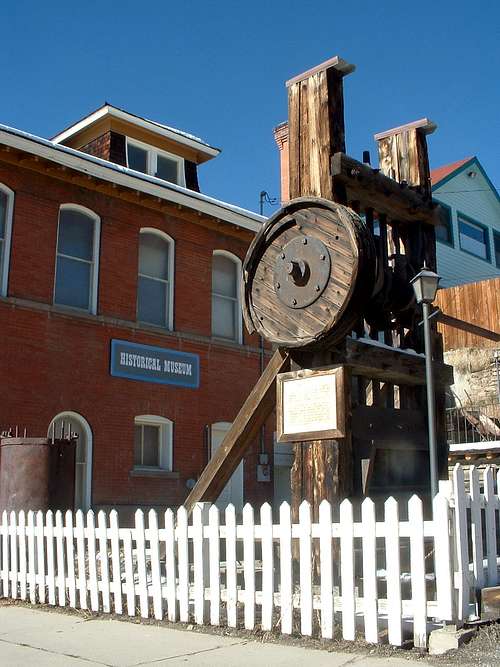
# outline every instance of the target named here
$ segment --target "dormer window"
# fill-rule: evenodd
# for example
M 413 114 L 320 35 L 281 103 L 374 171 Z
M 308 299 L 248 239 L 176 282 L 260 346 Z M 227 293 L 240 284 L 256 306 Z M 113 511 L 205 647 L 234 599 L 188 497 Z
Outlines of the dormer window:
M 127 138 L 127 166 L 131 169 L 133 169 L 185 187 L 184 162 L 182 158 L 140 142 Z

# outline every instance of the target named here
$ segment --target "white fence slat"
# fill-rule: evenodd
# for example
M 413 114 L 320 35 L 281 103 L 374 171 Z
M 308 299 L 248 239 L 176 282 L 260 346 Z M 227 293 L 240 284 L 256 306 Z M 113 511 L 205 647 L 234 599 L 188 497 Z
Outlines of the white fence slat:
M 225 514 L 225 518 L 226 538 L 225 542 L 226 550 L 226 583 L 227 605 L 227 622 L 229 627 L 237 627 L 237 586 L 236 551 L 236 511 L 234 505 L 230 504 L 226 507 Z
M 193 519 L 193 563 L 194 585 L 194 609 L 195 623 L 203 625 L 206 619 L 205 610 L 205 567 L 206 569 L 205 558 L 206 552 L 204 548 L 204 539 L 203 530 L 205 523 L 204 503 L 197 503 L 194 508 L 192 513 Z
M 483 547 L 482 538 L 481 501 L 479 471 L 477 467 L 471 465 L 470 470 L 470 486 L 471 508 L 470 516 L 471 518 L 471 529 L 472 547 L 473 569 L 476 590 L 480 589 L 484 587 Z
M 56 579 L 58 595 L 58 602 L 59 606 L 65 606 L 66 602 L 66 581 L 64 549 L 63 519 L 61 510 L 57 510 L 55 516 L 56 549 Z
M 333 639 L 334 613 L 333 582 L 333 555 L 332 532 L 332 511 L 330 503 L 327 500 L 323 500 L 319 507 L 320 545 L 320 569 L 321 577 L 320 584 L 321 606 L 321 637 L 325 639 Z
M 458 584 L 458 593 L 457 614 L 459 620 L 467 620 L 469 613 L 469 599 L 470 595 L 468 539 L 465 488 L 463 468 L 458 464 L 456 464 L 453 471 L 453 481 L 455 505 L 455 531 L 457 571 L 458 577 L 456 584 Z
M 423 504 L 419 496 L 413 495 L 408 502 L 408 514 L 410 529 L 410 561 L 411 583 L 413 614 L 413 628 L 414 646 L 425 649 L 427 645 L 427 604 L 425 570 L 424 535 Z
M 355 640 L 355 607 L 354 574 L 354 548 L 353 525 L 353 510 L 352 503 L 346 499 L 340 505 L 340 537 L 341 559 L 341 586 L 342 608 L 342 635 L 345 640 Z
M 397 646 L 402 646 L 402 608 L 400 574 L 400 551 L 399 528 L 399 511 L 397 502 L 392 496 L 385 501 L 385 528 L 386 534 L 385 541 L 386 563 L 387 604 L 388 612 L 388 640 L 390 644 Z
M 77 586 L 79 594 L 79 605 L 81 609 L 86 610 L 88 607 L 87 596 L 87 582 L 85 560 L 85 535 L 84 516 L 82 510 L 78 509 L 75 514 L 75 532 L 77 552 Z
M 292 544 L 291 511 L 290 506 L 287 502 L 283 502 L 280 507 L 279 515 L 280 517 L 280 580 L 281 632 L 284 634 L 291 634 L 293 629 L 293 610 L 292 554 Z
M 176 568 L 175 547 L 175 525 L 174 514 L 171 509 L 167 509 L 164 516 L 165 528 L 165 562 L 166 584 L 167 612 L 169 622 L 177 622 Z
M 36 569 L 35 546 L 35 532 L 34 513 L 31 509 L 27 515 L 27 528 L 28 550 L 28 579 L 29 599 L 32 604 L 36 604 Z
M 75 567 L 74 540 L 73 514 L 71 510 L 67 510 L 65 514 L 65 527 L 64 531 L 65 537 L 66 554 L 67 574 L 67 583 L 69 603 L 69 607 L 76 608 L 76 590 Z
M 365 498 L 362 504 L 362 534 L 363 590 L 364 624 L 365 640 L 370 643 L 378 643 L 379 639 L 378 628 L 377 601 L 377 581 L 376 572 L 377 568 L 376 547 L 376 526 L 375 503 L 369 498 Z
M 95 518 L 94 512 L 92 510 L 88 510 L 87 515 L 87 524 L 86 528 L 87 546 L 88 568 L 88 586 L 90 593 L 90 603 L 92 611 L 99 611 L 98 581 L 97 576 L 96 549 L 96 541 Z
M 114 612 L 119 615 L 123 614 L 122 595 L 121 564 L 120 557 L 120 545 L 119 528 L 118 513 L 114 508 L 110 513 L 110 519 L 109 536 L 111 548 L 111 565 L 112 583 L 110 587 L 113 594 Z
M 300 560 L 299 567 L 300 589 L 300 612 L 301 634 L 308 636 L 312 636 L 312 610 L 313 606 L 312 589 L 312 533 L 311 510 L 309 503 L 304 500 L 299 507 L 299 548 Z
M 252 506 L 247 503 L 243 509 L 243 536 L 244 583 L 245 587 L 244 596 L 244 625 L 246 630 L 253 630 L 255 623 L 255 540 L 254 511 Z
M 486 546 L 487 556 L 488 587 L 494 586 L 498 584 L 497 563 L 497 537 L 495 513 L 495 508 L 496 500 L 494 492 L 494 480 L 492 467 L 488 465 L 484 472 L 485 517 Z
M 209 510 L 209 575 L 210 597 L 210 624 L 215 625 L 220 625 L 220 560 L 219 511 L 216 505 L 212 505 Z
M 54 549 L 54 527 L 53 512 L 49 509 L 46 514 L 46 541 L 47 563 L 47 578 L 48 602 L 51 606 L 56 604 L 55 566 Z
M 16 513 L 11 510 L 9 518 L 10 551 L 10 569 L 11 591 L 11 598 L 17 599 L 18 595 L 18 543 L 17 526 Z
M 100 576 L 102 603 L 102 608 L 105 614 L 110 612 L 110 590 L 109 567 L 108 545 L 107 522 L 107 517 L 105 512 L 102 510 L 98 512 L 98 518 L 99 540 L 98 538 L 99 550 Z
M 45 546 L 44 523 L 44 519 L 42 511 L 38 510 L 36 516 L 36 529 L 35 533 L 36 537 L 37 564 L 38 599 L 41 604 L 45 604 L 46 600 L 46 575 Z
M 18 520 L 19 544 L 19 572 L 20 594 L 21 600 L 26 600 L 27 594 L 27 559 L 26 536 L 26 516 L 24 510 L 20 510 Z
M 136 590 L 134 578 L 132 544 L 132 531 L 129 529 L 125 529 L 123 536 L 124 568 L 125 580 L 125 586 L 127 609 L 127 615 L 131 617 L 136 616 Z
M 10 593 L 9 584 L 10 555 L 9 546 L 9 527 L 7 513 L 4 509 L 2 516 L 2 597 L 9 597 L 9 591 Z
M 146 567 L 145 538 L 144 513 L 142 509 L 138 509 L 135 513 L 135 534 L 136 556 L 137 580 L 137 587 L 139 596 L 140 610 L 140 614 L 142 618 L 148 618 L 148 611 L 149 611 Z
M 270 503 L 264 503 L 261 508 L 260 512 L 260 516 L 262 536 L 262 619 L 262 630 L 267 631 L 271 631 L 273 626 L 274 588 L 274 564 L 273 541 L 273 528 L 272 509 Z
M 158 521 L 157 514 L 154 509 L 150 509 L 148 516 L 148 520 L 150 549 L 151 555 L 151 576 L 152 584 L 153 610 L 155 618 L 158 620 L 163 620 L 163 610 L 162 589 L 160 567 L 160 555 L 159 544 Z
M 441 494 L 437 494 L 433 501 L 434 558 L 434 562 L 436 582 L 436 595 L 438 603 L 438 608 L 439 620 L 453 621 L 453 589 L 452 566 L 452 557 L 450 534 L 450 518 L 449 501 L 447 497 Z
M 178 597 L 179 601 L 179 611 L 180 621 L 186 623 L 189 621 L 189 569 L 188 546 L 188 517 L 186 507 L 180 506 L 177 512 L 177 535 L 178 557 L 179 581 Z

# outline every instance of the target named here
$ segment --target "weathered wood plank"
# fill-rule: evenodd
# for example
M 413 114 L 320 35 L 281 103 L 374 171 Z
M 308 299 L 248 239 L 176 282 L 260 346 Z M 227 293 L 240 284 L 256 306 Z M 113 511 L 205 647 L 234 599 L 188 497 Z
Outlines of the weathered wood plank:
M 196 502 L 204 501 L 211 502 L 215 501 L 237 467 L 244 455 L 275 406 L 275 383 L 277 374 L 288 369 L 289 361 L 289 355 L 287 351 L 277 349 L 265 370 L 243 405 L 217 451 L 205 468 L 185 503 L 186 508 L 191 511 Z

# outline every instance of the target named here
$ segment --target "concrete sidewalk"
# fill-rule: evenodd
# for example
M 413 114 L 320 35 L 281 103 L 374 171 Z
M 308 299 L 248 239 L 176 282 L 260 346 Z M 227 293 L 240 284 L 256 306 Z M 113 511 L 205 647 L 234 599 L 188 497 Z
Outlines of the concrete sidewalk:
M 341 667 L 348 664 L 358 667 L 407 667 L 422 666 L 422 661 L 383 657 L 369 657 L 359 654 L 330 652 L 199 633 L 105 619 L 85 619 L 79 616 L 9 605 L 0 607 L 0 665 L 7 667 L 48 666 L 89 667 L 93 665 L 120 667 L 191 665 L 202 666 L 247 667 L 257 665 L 261 667 L 305 667 Z

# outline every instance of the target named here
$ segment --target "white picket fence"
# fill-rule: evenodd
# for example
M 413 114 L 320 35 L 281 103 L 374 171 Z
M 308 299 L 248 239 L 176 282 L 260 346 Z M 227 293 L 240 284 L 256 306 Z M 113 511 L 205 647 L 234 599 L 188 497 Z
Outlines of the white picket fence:
M 117 511 L 98 512 L 96 525 L 94 512 L 53 512 L 3 513 L 0 529 L 0 596 L 40 603 L 167 620 L 247 628 L 332 638 L 337 631 L 348 641 L 360 636 L 370 643 L 385 641 L 400 646 L 409 635 L 418 647 L 426 647 L 428 631 L 436 621 L 465 619 L 477 613 L 475 591 L 498 582 L 497 514 L 500 504 L 492 469 L 485 470 L 482 493 L 478 470 L 471 469 L 470 494 L 465 492 L 463 470 L 458 465 L 454 472 L 453 497 L 440 493 L 433 501 L 433 521 L 424 520 L 422 501 L 414 495 L 404 509 L 391 497 L 383 504 L 383 520 L 376 520 L 376 507 L 370 498 L 363 501 L 359 520 L 354 520 L 355 509 L 350 501 L 341 502 L 338 522 L 332 522 L 332 508 L 325 500 L 320 507 L 318 524 L 312 522 L 309 504 L 301 504 L 298 524 L 292 524 L 290 506 L 284 502 L 280 509 L 279 523 L 273 523 L 271 506 L 262 505 L 257 523 L 252 505 L 245 505 L 240 523 L 232 505 L 221 515 L 215 505 L 198 504 L 189 520 L 185 508 L 165 511 L 160 528 L 156 511 L 148 512 L 146 527 L 144 512 L 136 511 L 134 528 L 119 527 Z M 404 510 L 405 520 L 400 520 L 400 510 Z

